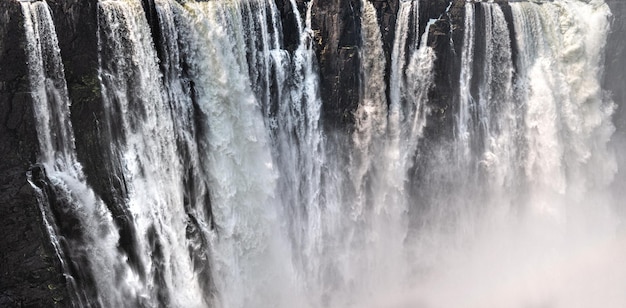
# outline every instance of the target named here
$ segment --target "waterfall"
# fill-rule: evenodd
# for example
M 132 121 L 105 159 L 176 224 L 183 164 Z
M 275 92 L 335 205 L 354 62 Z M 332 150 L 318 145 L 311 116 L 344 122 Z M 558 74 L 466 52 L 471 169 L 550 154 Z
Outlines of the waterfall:
M 51 114 L 56 117 L 55 110 L 61 108 L 58 112 L 60 120 L 67 116 L 68 105 L 67 92 L 54 27 L 49 8 L 45 2 L 39 3 L 21 3 L 21 9 L 24 16 L 24 24 L 27 43 L 26 48 L 28 60 L 29 82 L 32 92 L 35 116 L 39 133 L 38 138 L 40 149 L 40 161 L 47 164 L 55 170 L 55 145 L 60 147 L 59 163 L 64 164 L 68 154 L 73 158 L 72 140 L 67 140 L 71 133 L 71 127 L 65 127 L 67 122 L 55 122 L 56 118 L 50 119 Z M 39 206 L 47 232 L 50 237 L 56 253 L 62 265 L 62 269 L 67 280 L 68 289 L 72 293 L 74 301 L 82 304 L 84 299 L 79 292 L 75 281 L 71 275 L 69 266 L 65 260 L 63 251 L 51 209 L 46 207 L 45 192 L 36 185 L 31 174 L 28 181 L 39 193 Z M 54 136 L 45 132 L 51 131 L 51 126 L 60 131 L 59 143 L 55 144 Z M 51 70 L 46 72 L 47 62 L 50 62 Z M 70 150 L 66 148 L 69 144 Z M 59 169 L 64 167 L 59 165 Z
M 380 29 L 375 8 L 369 1 L 362 1 L 362 37 L 363 45 L 360 51 L 361 61 L 361 100 L 355 113 L 356 125 L 348 151 L 350 155 L 350 168 L 347 172 L 348 184 L 354 188 L 342 192 L 345 200 L 350 200 L 343 207 L 342 223 L 345 239 L 342 243 L 345 250 L 334 249 L 335 253 L 346 259 L 343 263 L 337 262 L 340 275 L 338 287 L 341 292 L 330 306 L 347 306 L 378 305 L 379 297 L 384 294 L 392 294 L 404 288 L 407 277 L 408 260 L 405 240 L 408 234 L 407 212 L 411 203 L 405 189 L 423 128 L 426 124 L 428 94 L 434 78 L 433 66 L 435 58 L 434 51 L 428 44 L 429 29 L 434 20 L 429 23 L 418 41 L 418 1 L 401 2 L 397 17 L 394 48 L 392 54 L 390 85 L 390 100 L 388 108 L 385 90 L 385 59 Z
M 602 0 L 574 0 L 451 3 L 438 19 L 423 20 L 428 6 L 417 0 L 399 1 L 394 30 L 382 28 L 387 17 L 375 8 L 382 4 L 364 0 L 360 4 L 357 47 L 358 57 L 359 102 L 353 102 L 355 124 L 343 130 L 326 127 L 322 106 L 323 85 L 317 71 L 326 50 L 315 50 L 326 38 L 317 30 L 326 20 L 315 15 L 318 3 L 308 1 L 301 16 L 297 1 L 277 2 L 270 0 L 195 1 L 155 0 L 150 12 L 137 0 L 99 0 L 96 6 L 98 77 L 101 99 L 93 142 L 103 174 L 85 175 L 73 136 L 81 131 L 70 119 L 70 98 L 52 13 L 45 1 L 20 2 L 24 20 L 28 74 L 39 146 L 36 164 L 28 173 L 28 180 L 37 193 L 43 222 L 61 264 L 74 307 L 590 307 L 626 303 L 621 287 L 626 279 L 626 270 L 619 265 L 625 253 L 616 234 L 620 223 L 611 203 L 611 184 L 618 167 L 609 144 L 615 129 L 612 118 L 615 105 L 602 88 L 604 49 L 610 28 L 610 10 Z M 458 81 L 451 93 L 442 93 L 441 75 Z M 286 47 L 284 33 L 295 30 L 298 40 Z M 439 55 L 437 51 L 457 45 L 462 52 Z M 463 25 L 453 24 L 458 8 L 464 13 Z M 285 14 L 294 19 L 290 30 L 283 25 Z M 449 102 L 436 101 L 441 94 L 449 95 Z M 462 43 L 451 38 L 462 30 Z M 442 70 L 456 65 L 454 74 Z
M 215 230 L 203 230 L 210 243 L 213 277 L 220 304 L 229 307 L 305 305 L 303 291 L 305 282 L 294 277 L 308 274 L 319 266 L 306 263 L 319 259 L 319 216 L 314 213 L 319 208 L 321 167 L 318 161 L 323 150 L 322 136 L 318 125 L 321 107 L 313 66 L 309 21 L 302 31 L 299 47 L 291 53 L 284 50 L 277 8 L 271 1 L 237 1 L 230 3 L 188 3 L 183 6 L 171 2 L 160 5 L 165 13 L 172 6 L 177 38 L 169 39 L 182 45 L 181 55 L 188 68 L 187 76 L 193 85 L 193 103 L 201 118 L 198 152 L 206 156 L 199 159 L 209 189 Z M 292 258 L 297 261 L 292 267 L 283 262 Z
M 460 153 L 456 155 L 460 159 L 459 163 L 463 163 L 468 161 L 472 152 L 470 141 L 471 134 L 470 130 L 473 126 L 474 103 L 471 91 L 471 80 L 473 73 L 473 68 L 472 63 L 474 56 L 474 41 L 476 32 L 474 18 L 474 5 L 465 5 L 465 19 L 464 24 L 465 30 L 464 32 L 459 87 L 460 93 L 459 113 L 456 119 L 457 138 L 461 148 Z M 464 165 L 465 168 L 470 167 Z
M 428 93 L 433 81 L 433 66 L 435 58 L 434 50 L 427 44 L 430 26 L 437 20 L 430 20 L 424 32 L 419 40 L 419 1 L 401 1 L 397 18 L 391 68 L 390 85 L 390 96 L 388 128 L 389 138 L 389 155 L 387 159 L 397 165 L 393 167 L 397 173 L 394 177 L 398 181 L 394 185 L 396 189 L 402 191 L 404 183 L 408 180 L 406 172 L 413 166 L 413 157 L 426 122 Z
M 66 159 L 75 162 L 75 157 L 71 123 L 69 123 L 69 103 L 62 62 L 52 18 L 48 6 L 44 1 L 40 3 L 21 3 L 22 11 L 24 15 L 27 41 L 27 50 L 29 66 L 29 79 L 33 96 L 36 102 L 34 110 L 40 132 L 38 136 L 42 161 L 59 169 L 69 165 Z
M 368 201 L 368 190 L 372 186 L 381 184 L 368 183 L 368 179 L 375 182 L 379 180 L 378 172 L 383 172 L 381 167 L 376 164 L 385 158 L 379 156 L 382 152 L 387 126 L 387 101 L 385 92 L 386 88 L 384 77 L 385 73 L 385 58 L 380 30 L 378 23 L 374 6 L 369 1 L 362 1 L 362 36 L 363 46 L 359 56 L 362 58 L 360 75 L 363 81 L 360 88 L 362 98 L 355 115 L 357 123 L 353 137 L 354 148 L 351 159 L 353 165 L 350 170 L 353 184 L 355 188 L 356 202 L 351 216 L 358 220 L 364 213 L 365 208 L 379 203 Z
M 30 182 L 40 194 L 40 208 L 50 236 L 63 264 L 63 269 L 74 304 L 87 307 L 94 305 L 115 305 L 122 307 L 133 294 L 125 294 L 126 299 L 122 301 L 118 294 L 132 288 L 127 282 L 119 283 L 120 278 L 131 274 L 127 272 L 124 257 L 118 254 L 116 246 L 118 238 L 111 215 L 103 203 L 87 184 L 81 166 L 76 157 L 73 132 L 69 116 L 69 104 L 63 66 L 50 10 L 46 2 L 22 3 L 21 4 L 25 20 L 29 74 L 33 97 L 36 122 L 40 147 L 39 161 L 43 166 L 43 174 L 30 174 Z M 46 176 L 49 182 L 42 182 Z
M 513 65 L 511 55 L 511 47 L 508 28 L 503 11 L 497 4 L 483 5 L 483 16 L 485 24 L 485 42 L 483 69 L 479 86 L 477 104 L 478 132 L 482 149 L 482 156 L 479 164 L 481 171 L 485 173 L 489 182 L 493 181 L 493 186 L 505 189 L 511 186 L 509 182 L 516 177 L 511 162 L 515 160 L 515 156 L 512 152 L 517 148 L 513 134 L 516 118 L 512 112 L 515 107 L 512 103 L 504 104 L 500 102 L 512 102 L 512 85 Z
M 544 305 L 552 307 L 584 306 L 623 300 L 613 287 L 614 279 L 598 277 L 586 271 L 586 266 L 597 268 L 611 267 L 613 257 L 622 253 L 614 239 L 617 220 L 611 212 L 607 183 L 615 172 L 615 160 L 606 146 L 613 129 L 610 118 L 614 105 L 601 94 L 602 49 L 607 31 L 608 13 L 606 5 L 600 2 L 591 3 L 554 1 L 540 4 L 528 2 L 510 3 L 513 19 L 508 23 L 500 5 L 489 3 L 465 3 L 465 32 L 461 58 L 459 104 L 455 137 L 450 150 L 456 156 L 453 163 L 443 161 L 435 166 L 449 169 L 453 176 L 443 181 L 450 187 L 458 187 L 444 196 L 434 194 L 430 201 L 444 208 L 428 218 L 437 222 L 434 228 L 422 230 L 413 242 L 419 249 L 428 275 L 419 280 L 406 302 L 433 305 L 475 307 Z M 586 247 L 605 244 L 594 260 L 587 259 Z M 573 278 L 578 274 L 586 276 L 594 282 Z M 453 291 L 456 298 L 446 298 Z
M 528 140 L 530 153 L 524 164 L 525 175 L 530 179 L 532 189 L 546 189 L 558 195 L 566 195 L 579 200 L 586 190 L 593 187 L 605 187 L 611 179 L 616 167 L 613 156 L 605 148 L 614 129 L 610 119 L 614 106 L 604 100 L 599 82 L 602 71 L 602 47 L 606 41 L 607 17 L 606 5 L 591 8 L 583 7 L 577 4 L 567 8 L 553 3 L 540 7 L 523 4 L 516 4 L 512 6 L 516 22 L 517 40 L 521 51 L 519 67 L 524 71 L 522 94 L 527 100 L 526 127 L 524 134 Z M 556 23 L 572 26 L 565 31 L 557 31 Z M 542 38 L 532 41 L 528 38 L 535 33 L 542 33 Z M 583 13 L 588 11 L 589 17 L 576 21 Z M 562 42 L 564 48 L 555 47 L 553 41 Z M 578 182 L 585 177 L 587 183 Z
M 277 126 L 270 131 L 274 136 L 272 143 L 275 154 L 275 159 L 280 171 L 279 185 L 278 189 L 283 207 L 281 219 L 288 220 L 288 236 L 292 242 L 294 256 L 305 279 L 306 288 L 314 292 L 319 292 L 318 272 L 322 266 L 323 253 L 322 249 L 324 232 L 321 209 L 325 206 L 322 194 L 322 170 L 325 166 L 325 138 L 320 125 L 322 103 L 319 96 L 319 86 L 314 66 L 315 56 L 312 46 L 311 13 L 312 2 L 308 3 L 304 23 L 297 14 L 297 29 L 300 33 L 299 45 L 277 75 L 282 77 L 276 84 L 286 83 L 285 95 L 277 99 L 276 115 L 271 118 Z M 291 2 L 292 8 L 297 12 L 295 2 Z
M 387 125 L 387 103 L 385 91 L 386 87 L 384 78 L 385 58 L 380 30 L 378 23 L 374 6 L 369 1 L 362 1 L 362 38 L 363 46 L 359 56 L 362 58 L 360 75 L 363 80 L 360 91 L 362 100 L 355 114 L 357 120 L 356 131 L 353 137 L 353 141 L 357 150 L 353 159 L 356 166 L 352 167 L 354 184 L 357 188 L 357 194 L 362 200 L 365 187 L 364 179 L 369 171 L 376 167 L 373 162 L 372 154 L 376 153 L 383 140 Z M 355 208 L 355 215 L 360 215 L 362 208 Z M 371 178 L 377 178 L 373 174 Z

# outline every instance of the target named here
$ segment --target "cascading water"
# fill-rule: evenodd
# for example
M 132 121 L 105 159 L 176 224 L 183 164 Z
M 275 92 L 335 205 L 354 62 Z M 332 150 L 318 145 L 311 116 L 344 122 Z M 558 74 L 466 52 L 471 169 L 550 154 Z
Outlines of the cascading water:
M 202 124 L 205 133 L 202 151 L 206 156 L 204 166 L 211 192 L 211 201 L 216 230 L 210 236 L 212 252 L 211 257 L 214 261 L 214 277 L 221 304 L 226 307 L 238 307 L 282 305 L 294 305 L 290 292 L 281 293 L 277 291 L 295 289 L 293 281 L 294 274 L 287 264 L 281 264 L 280 260 L 289 259 L 289 250 L 284 249 L 286 240 L 280 232 L 280 225 L 276 224 L 279 209 L 275 192 L 277 172 L 272 159 L 270 146 L 264 124 L 261 105 L 252 91 L 246 59 L 245 39 L 247 27 L 242 20 L 242 14 L 257 14 L 248 9 L 246 2 L 221 3 L 208 2 L 186 4 L 180 18 L 186 24 L 180 32 L 188 62 L 190 78 L 194 81 L 195 100 L 205 120 Z M 254 2 L 254 4 L 269 9 L 266 2 Z M 267 41 L 263 44 L 268 50 L 272 44 Z M 252 51 L 250 58 L 261 58 Z M 264 38 L 271 38 L 266 31 Z
M 184 162 L 178 157 L 175 126 L 182 136 L 188 127 L 175 122 L 172 105 L 167 102 L 150 30 L 141 3 L 134 1 L 100 1 L 98 10 L 99 26 L 100 76 L 102 83 L 105 111 L 109 127 L 111 152 L 119 158 L 127 191 L 126 207 L 133 224 L 126 227 L 135 238 L 128 239 L 136 256 L 131 261 L 135 263 L 135 272 L 146 294 L 139 297 L 143 305 L 151 306 L 166 305 L 196 307 L 205 306 L 211 298 L 211 293 L 200 286 L 209 284 L 204 276 L 196 276 L 192 262 L 187 251 L 189 234 L 185 233 L 190 224 L 197 229 L 203 224 L 202 215 L 190 217 L 184 203 L 185 197 L 183 184 L 186 173 L 183 167 Z
M 451 230 L 437 228 L 422 231 L 415 244 L 429 243 L 430 253 L 427 275 L 417 280 L 416 287 L 407 297 L 409 303 L 420 303 L 426 306 L 462 307 L 586 307 L 598 305 L 617 306 L 625 300 L 616 287 L 624 278 L 622 269 L 610 279 L 594 272 L 616 267 L 615 258 L 624 253 L 616 237 L 617 220 L 610 207 L 606 186 L 615 172 L 615 160 L 606 147 L 613 129 L 610 118 L 613 103 L 605 99 L 599 84 L 608 22 L 607 5 L 601 2 L 556 1 L 544 3 L 510 3 L 513 29 L 509 27 L 500 6 L 492 3 L 465 3 L 465 29 L 460 72 L 460 93 L 455 140 L 449 153 L 456 153 L 453 161 L 441 161 L 438 165 L 448 169 L 452 177 L 444 180 L 446 187 L 453 187 L 441 201 L 436 193 L 432 202 L 445 207 L 435 218 L 435 226 L 454 225 Z M 512 58 L 513 40 L 517 49 L 517 58 Z M 424 189 L 432 192 L 433 187 L 426 185 Z M 589 249 L 598 249 L 594 255 Z
M 467 162 L 471 154 L 470 140 L 471 135 L 470 128 L 474 127 L 473 122 L 473 110 L 474 104 L 471 92 L 471 78 L 473 74 L 473 68 L 472 63 L 474 55 L 474 43 L 476 32 L 473 16 L 474 16 L 474 5 L 465 5 L 465 13 L 463 46 L 461 64 L 459 87 L 460 98 L 459 99 L 459 112 L 457 116 L 456 136 L 461 152 L 456 155 L 460 158 L 459 163 Z M 463 168 L 469 167 L 464 164 Z
M 348 229 L 353 225 L 351 232 L 348 273 L 346 277 L 351 286 L 346 292 L 346 302 L 337 302 L 334 306 L 360 306 L 378 302 L 378 294 L 396 292 L 404 286 L 409 262 L 404 245 L 408 230 L 407 212 L 410 202 L 409 197 L 405 190 L 408 179 L 408 169 L 412 167 L 412 161 L 425 124 L 428 111 L 426 106 L 427 94 L 433 81 L 433 66 L 435 58 L 433 49 L 427 45 L 428 25 L 422 37 L 418 40 L 418 1 L 401 2 L 396 23 L 395 41 L 392 58 L 389 108 L 385 96 L 384 73 L 384 53 L 375 9 L 371 3 L 363 0 L 362 25 L 363 49 L 361 53 L 362 99 L 355 115 L 357 122 L 350 150 L 352 164 L 348 172 L 356 194 L 347 198 L 354 201 L 343 227 Z
M 59 118 L 64 119 L 67 108 L 66 86 L 64 82 L 63 71 L 59 60 L 58 45 L 54 28 L 47 4 L 43 2 L 34 4 L 28 3 L 21 3 L 27 42 L 27 54 L 29 66 L 29 81 L 35 106 L 35 117 L 37 121 L 38 130 L 42 132 L 38 136 L 41 154 L 39 160 L 47 164 L 53 170 L 57 169 L 55 165 L 54 146 L 51 134 L 46 134 L 45 131 L 51 131 L 50 126 L 55 125 L 64 125 L 60 129 L 60 146 L 64 149 L 72 140 L 67 140 L 71 133 L 64 127 L 65 123 L 55 123 L 50 121 L 50 115 L 56 116 L 52 111 L 52 107 L 61 108 Z M 46 228 L 59 258 L 62 263 L 62 268 L 68 280 L 68 287 L 72 293 L 78 292 L 74 278 L 69 274 L 69 266 L 65 261 L 61 244 L 59 240 L 58 231 L 55 227 L 54 218 L 50 208 L 46 208 L 45 192 L 35 184 L 31 173 L 29 180 L 32 186 L 36 188 L 40 196 L 40 208 Z M 43 61 L 50 62 L 51 72 L 46 72 L 46 65 Z M 85 300 L 76 294 L 74 300 L 79 303 Z M 61 155 L 60 165 L 64 163 L 65 155 Z M 49 52 L 44 59 L 44 51 Z M 70 159 L 74 156 L 70 149 Z M 63 150 L 64 154 L 69 154 Z
M 22 9 L 25 19 L 30 82 L 32 90 L 40 149 L 39 160 L 42 164 L 46 174 L 48 183 L 44 182 L 41 174 L 30 176 L 31 184 L 39 191 L 42 213 L 53 243 L 62 260 L 68 260 L 63 267 L 72 299 L 75 305 L 81 306 L 102 305 L 123 305 L 116 300 L 116 281 L 125 274 L 123 269 L 124 258 L 117 253 L 116 244 L 118 240 L 111 216 L 102 201 L 98 198 L 87 184 L 81 166 L 76 157 L 72 127 L 69 120 L 69 103 L 62 62 L 50 10 L 45 2 L 26 3 L 22 2 Z
M 459 58 L 457 109 L 449 137 L 426 141 L 434 92 L 438 59 L 429 37 L 442 18 L 420 23 L 420 0 L 399 1 L 392 51 L 385 51 L 376 7 L 367 0 L 360 1 L 360 96 L 353 131 L 325 131 L 312 28 L 313 1 L 308 3 L 302 20 L 296 0 L 280 4 L 292 10 L 295 29 L 284 29 L 278 7 L 272 0 L 193 1 L 155 0 L 156 19 L 149 20 L 140 0 L 100 0 L 97 5 L 99 75 L 103 104 L 100 137 L 112 190 L 121 194 L 105 202 L 88 186 L 75 150 L 68 92 L 52 17 L 46 2 L 22 2 L 30 82 L 39 139 L 39 164 L 28 177 L 40 195 L 42 216 L 66 275 L 74 306 L 113 307 L 562 307 L 621 306 L 626 300 L 619 287 L 626 281 L 626 271 L 618 262 L 626 254 L 615 235 L 618 220 L 611 210 L 609 187 L 617 167 L 608 145 L 614 128 L 610 120 L 614 107 L 601 88 L 604 46 L 609 28 L 609 9 L 601 0 L 493 3 L 464 2 L 463 44 Z M 298 41 L 287 47 L 282 34 L 297 30 Z M 391 55 L 386 79 L 386 52 Z

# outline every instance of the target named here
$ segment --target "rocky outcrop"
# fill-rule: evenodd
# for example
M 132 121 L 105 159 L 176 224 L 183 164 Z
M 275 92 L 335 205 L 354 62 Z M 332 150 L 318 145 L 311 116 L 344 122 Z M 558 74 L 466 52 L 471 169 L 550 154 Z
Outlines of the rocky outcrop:
M 61 267 L 43 223 L 36 190 L 28 182 L 27 173 L 36 160 L 38 145 L 29 84 L 25 51 L 24 23 L 19 3 L 15 1 L 0 1 L 0 69 L 0 158 L 0 226 L 0 307 L 43 307 L 64 306 L 67 302 Z

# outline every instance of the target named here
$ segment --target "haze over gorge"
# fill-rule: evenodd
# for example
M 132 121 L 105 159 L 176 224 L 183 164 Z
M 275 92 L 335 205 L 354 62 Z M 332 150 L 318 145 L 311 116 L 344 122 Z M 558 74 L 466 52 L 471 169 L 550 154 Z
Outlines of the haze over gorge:
M 0 0 L 0 307 L 54 307 L 377 308 L 626 308 L 626 0 L 467 1 L 463 0 L 61 0 L 32 1 Z

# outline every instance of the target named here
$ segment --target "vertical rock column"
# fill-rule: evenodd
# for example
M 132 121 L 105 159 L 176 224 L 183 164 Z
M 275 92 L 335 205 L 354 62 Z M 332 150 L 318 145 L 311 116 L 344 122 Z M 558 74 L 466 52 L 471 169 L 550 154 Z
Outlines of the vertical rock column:
M 314 0 L 312 10 L 312 29 L 314 33 L 314 44 L 319 64 L 321 97 L 323 102 L 323 117 L 326 127 L 338 128 L 345 124 L 354 125 L 354 113 L 359 103 L 359 80 L 360 64 L 358 54 L 358 49 L 360 45 L 361 27 L 360 21 L 361 9 L 360 0 Z

